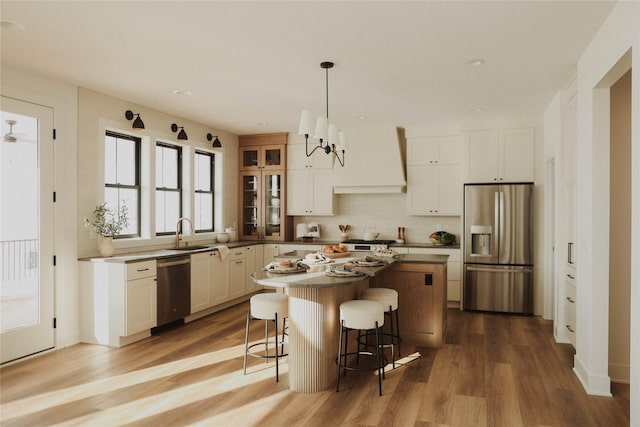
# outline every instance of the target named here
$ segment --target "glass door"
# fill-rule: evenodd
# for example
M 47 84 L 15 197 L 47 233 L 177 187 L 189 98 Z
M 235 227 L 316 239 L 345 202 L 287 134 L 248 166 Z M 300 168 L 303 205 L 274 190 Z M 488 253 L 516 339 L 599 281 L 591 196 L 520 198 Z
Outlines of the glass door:
M 259 203 L 259 189 L 260 173 L 244 172 L 241 175 L 241 198 L 240 202 L 241 228 L 241 238 L 246 239 L 258 239 L 259 223 L 260 218 Z
M 269 174 L 263 171 L 264 183 L 263 199 L 264 213 L 264 223 L 265 227 L 264 232 L 265 233 L 264 237 L 281 237 L 281 223 L 282 219 L 281 204 L 281 200 L 282 180 L 283 174 L 279 173 Z
M 54 307 L 53 232 L 53 109 L 1 96 L 0 124 L 1 128 L 0 155 L 0 252 L 1 281 L 0 292 L 0 364 L 55 347 L 53 325 Z

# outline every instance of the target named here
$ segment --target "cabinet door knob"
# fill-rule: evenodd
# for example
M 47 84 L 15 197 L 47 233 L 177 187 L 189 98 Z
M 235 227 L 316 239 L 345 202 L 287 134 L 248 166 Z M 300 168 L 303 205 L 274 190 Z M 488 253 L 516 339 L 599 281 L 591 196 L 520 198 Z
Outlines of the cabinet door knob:
M 571 298 L 567 296 L 566 299 L 568 301 L 571 303 L 575 303 L 575 301 L 571 299 Z
M 566 325 L 566 327 L 569 331 L 573 333 L 574 332 L 576 331 L 572 328 L 571 327 L 570 325 Z

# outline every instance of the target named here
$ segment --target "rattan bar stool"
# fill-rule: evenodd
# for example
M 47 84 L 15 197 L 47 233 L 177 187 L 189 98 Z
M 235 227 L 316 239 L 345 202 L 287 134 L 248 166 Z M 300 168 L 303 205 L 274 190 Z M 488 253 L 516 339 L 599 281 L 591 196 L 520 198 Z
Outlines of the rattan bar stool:
M 382 346 L 391 348 L 392 367 L 395 369 L 395 360 L 400 357 L 400 344 L 402 340 L 400 336 L 399 328 L 398 307 L 398 291 L 388 288 L 366 288 L 361 294 L 360 298 L 364 300 L 376 301 L 382 304 L 385 309 L 385 315 L 389 317 L 389 332 L 382 332 Z M 369 346 L 370 331 L 366 335 L 366 341 L 365 345 Z M 395 352 L 396 345 L 398 347 L 397 356 Z M 358 339 L 361 344 L 361 334 Z M 395 314 L 395 323 L 394 320 L 394 312 Z
M 276 381 L 279 382 L 279 358 L 289 355 L 284 350 L 286 330 L 286 320 L 288 316 L 288 299 L 287 295 L 276 293 L 263 293 L 252 296 L 250 300 L 250 307 L 247 313 L 245 336 L 244 373 L 246 376 L 247 356 L 264 358 L 266 363 L 269 359 L 275 358 L 276 364 Z M 265 340 L 249 345 L 249 328 L 251 320 L 265 320 Z M 269 339 L 269 324 L 272 320 L 275 324 L 275 332 L 272 340 Z M 282 336 L 279 340 L 280 331 L 279 326 L 280 319 L 282 322 Z M 274 353 L 270 355 L 269 350 L 270 343 L 274 348 Z M 261 347 L 263 351 L 257 352 L 251 350 L 256 347 Z
M 380 329 L 384 323 L 384 307 L 379 303 L 375 301 L 359 300 L 344 301 L 340 306 L 340 328 L 338 354 L 336 361 L 337 369 L 336 391 L 339 391 L 341 369 L 346 374 L 347 370 L 377 370 L 378 374 L 379 395 L 382 396 L 382 379 L 384 375 L 384 359 L 382 354 L 383 348 L 379 345 L 381 341 Z M 373 331 L 376 341 L 376 351 L 361 351 L 359 344 L 357 350 L 352 352 L 348 352 L 348 336 L 350 330 L 358 330 Z M 375 357 L 375 367 L 361 367 L 359 357 L 364 356 Z M 348 365 L 348 356 L 356 355 L 357 365 Z

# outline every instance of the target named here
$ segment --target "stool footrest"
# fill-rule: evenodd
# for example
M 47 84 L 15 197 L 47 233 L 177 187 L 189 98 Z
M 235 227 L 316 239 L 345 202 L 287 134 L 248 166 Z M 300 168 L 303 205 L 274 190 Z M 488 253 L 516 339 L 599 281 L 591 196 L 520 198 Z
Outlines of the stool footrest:
M 282 341 L 277 343 L 273 342 L 269 342 L 269 349 L 273 348 L 274 354 L 259 354 L 251 351 L 252 348 L 260 346 L 263 347 L 263 352 L 266 351 L 264 342 L 255 343 L 247 347 L 247 355 L 254 357 L 263 358 L 267 359 L 268 358 L 276 358 L 275 349 L 276 346 L 282 346 L 289 343 Z M 278 353 L 277 356 L 278 358 L 288 356 L 288 353 Z
M 339 365 L 341 369 L 352 371 L 375 371 L 379 369 L 378 364 L 377 355 L 374 353 L 366 351 L 358 351 L 356 352 L 349 352 L 345 354 L 343 352 L 341 359 L 346 357 L 353 356 L 358 360 L 358 365 L 360 366 Z M 361 366 L 359 358 L 362 356 L 370 357 L 374 359 L 371 366 Z M 387 363 L 387 359 L 384 357 L 382 357 L 382 364 L 384 367 Z M 337 365 L 340 363 L 337 357 L 335 361 Z

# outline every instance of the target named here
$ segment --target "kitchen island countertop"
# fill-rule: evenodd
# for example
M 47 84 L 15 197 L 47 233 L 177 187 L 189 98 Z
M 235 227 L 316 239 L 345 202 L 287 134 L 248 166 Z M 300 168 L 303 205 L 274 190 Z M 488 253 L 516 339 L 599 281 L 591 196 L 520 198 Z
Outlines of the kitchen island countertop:
M 251 275 L 252 280 L 257 283 L 264 286 L 283 288 L 326 288 L 347 285 L 374 276 L 379 272 L 394 264 L 399 263 L 443 264 L 447 263 L 448 255 L 422 254 L 400 254 L 392 258 L 383 258 L 387 263 L 386 265 L 377 267 L 358 267 L 358 270 L 362 271 L 365 275 L 346 277 L 337 277 L 327 276 L 325 271 L 290 274 L 279 274 L 266 271 L 260 271 L 256 272 Z M 355 257 L 350 258 L 336 259 L 337 262 L 346 261 L 354 259 Z M 362 258 L 370 253 L 360 253 Z

